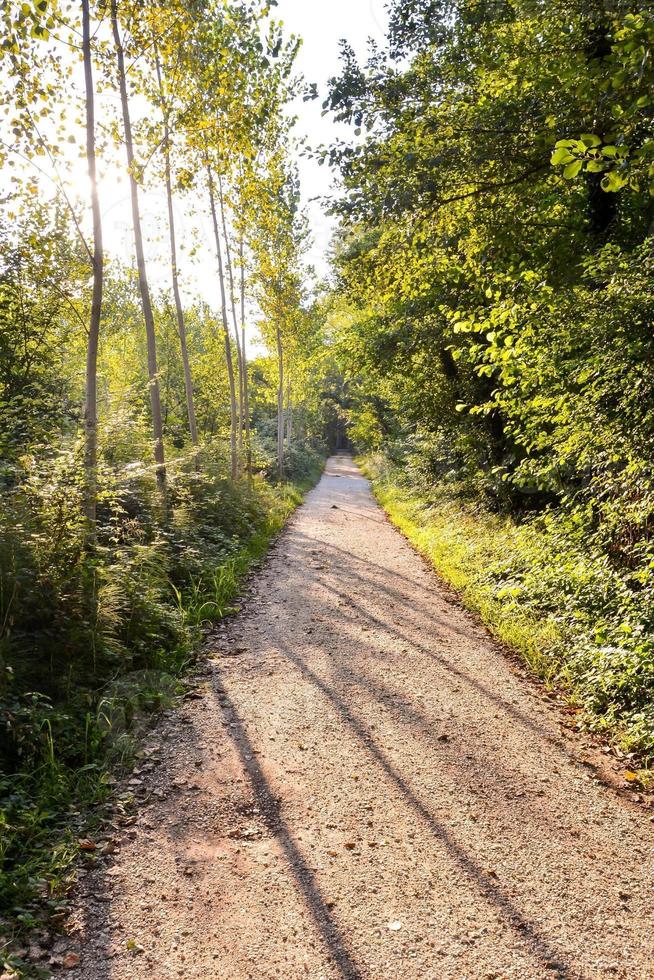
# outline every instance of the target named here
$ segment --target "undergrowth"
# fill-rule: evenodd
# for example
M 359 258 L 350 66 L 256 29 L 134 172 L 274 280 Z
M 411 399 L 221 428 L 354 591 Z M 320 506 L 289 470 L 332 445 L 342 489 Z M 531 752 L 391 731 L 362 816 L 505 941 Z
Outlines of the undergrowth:
M 159 513 L 151 475 L 113 484 L 104 496 L 96 549 L 83 547 L 75 460 L 63 456 L 40 467 L 37 460 L 25 460 L 25 471 L 5 489 L 0 524 L 0 880 L 0 966 L 20 976 L 39 976 L 39 967 L 27 965 L 16 946 L 24 935 L 58 923 L 63 913 L 83 836 L 106 817 L 116 775 L 131 764 L 139 738 L 161 708 L 169 707 L 183 689 L 183 676 L 191 666 L 210 626 L 232 612 L 244 579 L 320 474 L 322 458 L 309 451 L 303 460 L 300 475 L 293 484 L 273 485 L 260 476 L 233 484 L 226 476 L 223 460 L 204 460 L 202 470 L 177 473 L 170 481 L 167 514 Z
M 363 463 L 377 499 L 400 530 L 500 640 L 519 652 L 532 670 L 548 684 L 566 690 L 571 700 L 581 709 L 580 722 L 609 739 L 625 753 L 638 756 L 641 782 L 649 785 L 654 757 L 654 634 L 652 630 L 652 587 L 633 571 L 613 567 L 576 513 L 551 510 L 524 517 L 522 522 L 493 511 L 458 491 L 456 483 L 436 482 L 425 485 L 411 479 L 411 473 L 381 455 L 368 457 Z

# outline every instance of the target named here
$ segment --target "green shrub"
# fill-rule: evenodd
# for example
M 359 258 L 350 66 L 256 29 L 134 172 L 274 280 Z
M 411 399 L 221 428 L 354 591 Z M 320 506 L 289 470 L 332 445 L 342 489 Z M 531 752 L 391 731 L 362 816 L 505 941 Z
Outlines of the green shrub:
M 109 792 L 108 769 L 130 759 L 135 739 L 152 712 L 170 703 L 178 689 L 178 679 L 192 661 L 206 627 L 232 611 L 243 578 L 301 499 L 296 485 L 269 485 L 262 477 L 233 483 L 229 477 L 222 445 L 203 446 L 199 469 L 193 456 L 170 470 L 165 512 L 150 469 L 140 464 L 112 468 L 106 458 L 101 461 L 101 498 L 96 546 L 86 547 L 80 460 L 76 445 L 22 458 L 5 478 L 0 519 L 0 915 L 17 933 L 38 915 L 58 910 L 77 850 L 69 812 L 101 807 Z M 313 452 L 304 459 L 298 448 L 295 469 L 312 481 L 318 477 L 321 459 Z
M 618 739 L 625 749 L 640 752 L 645 766 L 654 761 L 654 572 L 651 564 L 631 568 L 612 562 L 601 533 L 593 527 L 592 517 L 582 507 L 554 508 L 524 516 L 519 520 L 492 511 L 453 480 L 428 480 L 415 462 L 401 468 L 379 455 L 366 461 L 378 498 L 398 526 L 501 639 L 520 650 L 534 670 L 549 682 L 563 684 L 585 712 L 586 725 Z

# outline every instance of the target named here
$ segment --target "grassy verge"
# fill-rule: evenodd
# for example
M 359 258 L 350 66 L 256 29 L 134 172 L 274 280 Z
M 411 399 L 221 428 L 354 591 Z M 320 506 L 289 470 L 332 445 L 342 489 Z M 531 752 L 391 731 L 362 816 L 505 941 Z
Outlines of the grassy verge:
M 318 480 L 321 470 L 317 465 L 306 479 L 276 488 L 261 481 L 253 489 L 259 501 L 259 515 L 249 532 L 224 560 L 201 564 L 201 571 L 174 579 L 168 570 L 162 591 L 146 598 L 158 607 L 157 616 L 170 616 L 175 624 L 174 641 L 164 646 L 158 633 L 152 640 L 152 649 L 135 663 L 138 669 L 121 669 L 120 664 L 104 675 L 100 685 L 76 683 L 65 698 L 54 700 L 39 693 L 24 693 L 2 709 L 5 730 L 10 733 L 13 765 L 0 775 L 0 973 L 12 977 L 46 977 L 49 972 L 30 959 L 28 941 L 38 946 L 63 919 L 80 852 L 92 846 L 86 842 L 107 819 L 129 809 L 130 797 L 116 797 L 116 778 L 134 763 L 141 735 L 156 721 L 157 713 L 172 706 L 185 689 L 184 676 L 192 668 L 210 625 L 237 610 L 235 604 L 245 579 L 262 558 L 307 491 Z M 147 643 L 145 630 L 137 642 Z
M 408 540 L 432 563 L 442 578 L 458 592 L 465 606 L 477 613 L 495 636 L 520 654 L 532 671 L 549 685 L 563 690 L 580 709 L 579 724 L 603 734 L 624 761 L 628 780 L 651 786 L 654 755 L 654 689 L 650 637 L 645 633 L 644 612 L 630 595 L 624 580 L 610 570 L 605 559 L 549 516 L 519 524 L 462 499 L 451 487 L 431 487 L 428 499 L 410 486 L 402 473 L 378 456 L 361 461 L 378 501 Z
M 492 515 L 486 515 L 484 520 L 458 506 L 454 500 L 443 500 L 437 505 L 429 505 L 408 491 L 385 480 L 375 479 L 369 467 L 365 467 L 367 475 L 372 478 L 374 494 L 391 520 L 418 551 L 432 563 L 443 579 L 457 591 L 467 608 L 475 612 L 500 640 L 520 652 L 531 668 L 547 681 L 560 681 L 564 665 L 557 654 L 562 638 L 555 622 L 549 618 L 540 618 L 514 604 L 509 604 L 491 588 L 482 572 L 496 556 L 498 548 L 507 549 L 515 545 L 511 527 Z
M 245 545 L 234 555 L 211 570 L 210 574 L 191 581 L 185 589 L 172 588 L 184 623 L 193 630 L 217 621 L 238 610 L 233 604 L 240 592 L 244 581 L 253 568 L 267 553 L 271 543 L 285 525 L 289 518 L 302 501 L 305 493 L 314 486 L 320 476 L 321 470 L 316 470 L 312 477 L 300 482 L 284 484 L 280 487 L 266 490 L 267 506 L 265 519 L 261 527 L 254 531 Z

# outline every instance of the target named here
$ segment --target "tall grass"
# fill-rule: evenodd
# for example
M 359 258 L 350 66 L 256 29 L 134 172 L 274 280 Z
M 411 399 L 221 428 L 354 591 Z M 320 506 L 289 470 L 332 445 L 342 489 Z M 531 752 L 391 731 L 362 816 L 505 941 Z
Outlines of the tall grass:
M 239 552 L 197 578 L 192 578 L 183 590 L 171 584 L 183 624 L 192 629 L 202 628 L 237 611 L 234 601 L 238 595 L 244 579 L 255 565 L 267 552 L 271 539 L 279 532 L 302 499 L 302 491 L 315 482 L 315 476 L 299 485 L 287 484 L 279 487 L 269 497 L 269 504 L 263 525 L 255 531 Z
M 208 628 L 235 609 L 243 581 L 302 498 L 302 491 L 318 479 L 321 462 L 312 456 L 310 475 L 301 485 L 272 486 L 261 477 L 232 484 L 220 459 L 206 460 L 200 473 L 193 468 L 171 474 L 168 511 L 163 521 L 152 475 L 140 473 L 124 481 L 106 476 L 97 547 L 90 552 L 84 547 L 78 467 L 72 453 L 64 459 L 24 460 L 24 473 L 14 476 L 4 491 L 0 527 L 0 926 L 6 940 L 0 946 L 0 963 L 27 977 L 31 969 L 12 953 L 12 942 L 29 929 L 59 914 L 71 882 L 83 827 L 101 820 L 111 795 L 112 772 L 130 764 L 139 737 L 158 709 L 171 705 L 181 689 L 180 680 L 196 658 Z
M 610 564 L 600 546 L 574 515 L 554 511 L 528 516 L 519 523 L 457 493 L 456 484 L 436 481 L 428 487 L 414 485 L 404 470 L 378 455 L 362 461 L 378 500 L 398 527 L 499 639 L 520 653 L 531 669 L 548 684 L 564 689 L 582 711 L 579 720 L 589 728 L 602 733 L 625 753 L 636 753 L 641 761 L 641 782 L 651 783 L 649 768 L 654 761 L 654 635 L 651 624 L 654 593 L 654 580 Z

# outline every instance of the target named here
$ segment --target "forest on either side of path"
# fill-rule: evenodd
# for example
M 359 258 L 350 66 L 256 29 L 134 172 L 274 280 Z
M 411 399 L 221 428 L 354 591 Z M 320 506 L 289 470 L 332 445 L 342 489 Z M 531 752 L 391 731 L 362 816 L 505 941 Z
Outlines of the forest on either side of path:
M 154 711 L 173 702 L 210 626 L 233 608 L 243 576 L 317 477 L 327 451 L 348 447 L 359 454 L 388 513 L 499 636 L 521 651 L 535 671 L 570 697 L 582 726 L 599 732 L 624 763 L 627 783 L 647 787 L 654 757 L 654 224 L 654 10 L 626 0 L 389 0 L 388 37 L 362 64 L 347 45 L 327 93 L 318 93 L 294 68 L 299 43 L 264 0 L 109 0 L 11 0 L 1 5 L 0 270 L 0 918 L 11 940 L 60 916 L 89 815 L 98 820 Z M 335 121 L 351 125 L 352 139 L 313 151 L 338 177 L 330 274 L 320 283 L 304 259 L 310 234 L 300 195 L 293 101 L 316 97 Z M 130 256 L 107 244 L 110 209 L 121 194 L 129 207 Z

